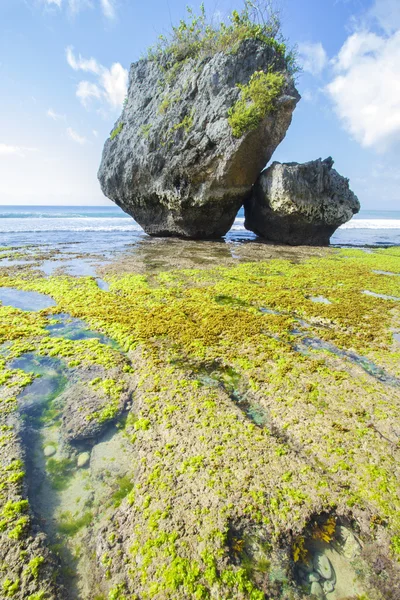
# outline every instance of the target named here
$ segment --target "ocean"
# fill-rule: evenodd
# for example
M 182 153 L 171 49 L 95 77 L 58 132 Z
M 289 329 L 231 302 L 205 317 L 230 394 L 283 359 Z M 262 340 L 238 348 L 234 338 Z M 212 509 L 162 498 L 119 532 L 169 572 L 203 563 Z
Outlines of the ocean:
M 136 222 L 116 206 L 75 207 L 69 206 L 0 206 L 0 246 L 15 246 L 37 244 L 59 245 L 80 244 L 79 248 L 81 252 L 106 252 L 111 248 L 115 251 L 139 241 L 147 236 Z M 338 229 L 331 239 L 332 245 L 357 246 L 377 246 L 400 245 L 400 211 L 362 211 L 349 222 Z M 245 230 L 243 208 L 238 214 L 233 226 L 225 238 L 227 243 L 245 241 L 256 239 L 255 235 Z

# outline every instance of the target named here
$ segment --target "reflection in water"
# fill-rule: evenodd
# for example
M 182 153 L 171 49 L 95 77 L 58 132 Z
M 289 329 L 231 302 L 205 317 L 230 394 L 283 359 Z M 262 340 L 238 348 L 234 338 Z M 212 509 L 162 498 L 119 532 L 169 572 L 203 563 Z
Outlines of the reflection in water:
M 39 311 L 56 305 L 56 302 L 49 296 L 35 292 L 18 290 L 14 288 L 0 287 L 0 301 L 5 305 L 12 306 L 15 308 L 27 311 Z

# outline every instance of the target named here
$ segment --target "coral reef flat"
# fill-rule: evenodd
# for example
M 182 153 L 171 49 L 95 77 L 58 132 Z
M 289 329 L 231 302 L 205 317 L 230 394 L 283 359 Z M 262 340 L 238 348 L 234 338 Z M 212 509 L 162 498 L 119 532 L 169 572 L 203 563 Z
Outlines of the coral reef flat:
M 93 252 L 93 273 L 79 271 L 80 258 L 77 253 L 74 272 L 47 268 L 59 255 L 48 247 L 36 248 L 33 261 L 30 247 L 0 248 L 0 554 L 1 558 L 0 597 L 19 600 L 240 599 L 400 600 L 400 277 L 400 247 L 370 249 L 283 247 L 259 242 L 230 244 L 169 239 L 145 239 L 104 261 Z

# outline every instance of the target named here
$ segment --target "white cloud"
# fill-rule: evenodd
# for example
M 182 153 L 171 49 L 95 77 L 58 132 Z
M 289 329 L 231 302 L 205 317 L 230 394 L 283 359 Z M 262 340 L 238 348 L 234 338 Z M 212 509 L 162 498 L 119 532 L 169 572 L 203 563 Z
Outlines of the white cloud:
M 73 15 L 78 13 L 85 8 L 92 7 L 92 4 L 90 0 L 68 0 L 68 6 L 70 11 Z
M 55 121 L 64 120 L 66 120 L 66 117 L 67 116 L 56 113 L 52 108 L 49 108 L 46 114 L 47 114 L 47 116 Z
M 328 58 L 325 50 L 320 42 L 318 43 L 303 43 L 299 44 L 298 49 L 300 62 L 303 70 L 310 73 L 315 76 L 320 75 L 328 63 Z
M 104 69 L 101 80 L 105 92 L 105 96 L 109 104 L 114 107 L 118 107 L 122 105 L 127 92 L 128 77 L 128 73 L 126 69 L 124 69 L 120 63 L 114 63 L 110 70 Z
M 82 70 L 87 72 L 91 72 L 95 74 L 100 74 L 102 67 L 97 62 L 94 58 L 86 59 L 82 58 L 80 54 L 77 59 L 73 52 L 73 46 L 66 47 L 66 55 L 67 61 L 70 67 L 75 71 Z
M 333 102 L 335 110 L 347 130 L 363 147 L 374 147 L 381 151 L 388 149 L 392 144 L 400 141 L 400 30 L 390 36 L 382 36 L 366 31 L 359 31 L 350 36 L 344 44 L 334 62 L 336 75 L 326 89 Z
M 109 19 L 114 19 L 115 17 L 115 9 L 114 5 L 113 0 L 100 0 L 101 4 L 102 11 L 105 17 Z
M 102 94 L 101 90 L 99 88 L 96 84 L 86 81 L 80 81 L 77 87 L 76 95 L 80 100 L 83 106 L 87 107 L 91 98 L 97 98 L 97 99 L 101 98 Z
M 41 2 L 48 6 L 54 5 L 61 9 L 64 5 L 67 8 L 70 15 L 74 16 L 76 15 L 85 9 L 94 7 L 93 0 L 41 0 Z M 116 18 L 116 11 L 115 6 L 116 0 L 98 0 L 97 6 L 99 7 L 106 18 L 112 20 Z
M 390 34 L 400 30 L 400 4 L 399 0 L 376 0 L 369 12 L 369 17 L 376 19 L 382 29 L 388 34 Z
M 69 138 L 73 141 L 81 145 L 83 145 L 87 142 L 86 138 L 80 135 L 80 134 L 70 127 L 68 127 L 66 131 Z
M 37 148 L 26 147 L 20 146 L 11 145 L 0 143 L 0 156 L 17 156 L 23 158 L 26 156 L 26 153 L 33 152 L 37 151 Z
M 66 56 L 68 64 L 76 71 L 80 70 L 93 73 L 98 77 L 97 83 L 92 83 L 85 80 L 80 82 L 77 87 L 76 95 L 84 106 L 88 107 L 88 101 L 93 98 L 106 101 L 112 108 L 117 108 L 122 105 L 127 92 L 128 76 L 128 71 L 122 67 L 121 63 L 114 63 L 109 69 L 98 63 L 94 58 L 85 59 L 80 56 L 76 57 L 71 46 L 66 49 Z
M 97 139 L 98 135 L 98 131 L 96 130 L 92 130 L 92 132 L 95 138 L 96 137 Z

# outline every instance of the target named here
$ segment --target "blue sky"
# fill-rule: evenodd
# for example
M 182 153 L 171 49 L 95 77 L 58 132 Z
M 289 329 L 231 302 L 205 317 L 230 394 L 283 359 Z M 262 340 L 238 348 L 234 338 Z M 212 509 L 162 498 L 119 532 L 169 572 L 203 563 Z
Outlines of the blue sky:
M 122 0 L 0 0 L 0 204 L 107 204 L 96 179 L 103 144 L 119 114 L 125 91 L 129 66 L 164 32 L 184 15 L 187 0 L 150 1 Z M 364 209 L 400 210 L 400 0 L 280 0 L 284 33 L 292 44 L 297 44 L 304 70 L 298 81 L 298 88 L 303 97 L 294 114 L 293 121 L 285 139 L 276 151 L 273 160 L 301 162 L 331 155 L 339 172 L 348 177 Z M 242 5 L 236 0 L 205 0 L 206 12 L 218 20 Z

